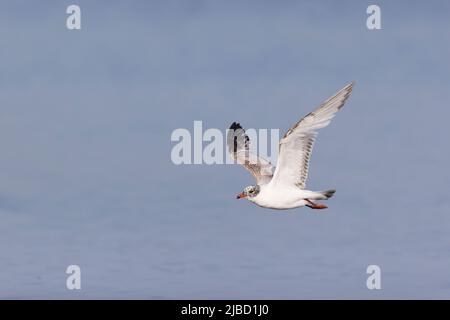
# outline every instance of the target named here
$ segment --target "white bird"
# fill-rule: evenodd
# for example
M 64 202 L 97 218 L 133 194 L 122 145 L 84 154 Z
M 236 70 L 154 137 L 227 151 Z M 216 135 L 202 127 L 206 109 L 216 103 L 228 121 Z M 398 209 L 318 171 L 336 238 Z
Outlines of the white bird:
M 239 123 L 234 122 L 229 128 L 227 136 L 227 147 L 232 157 L 237 163 L 241 164 L 252 174 L 256 181 L 256 185 L 248 186 L 236 197 L 246 199 L 262 207 L 274 209 L 290 209 L 305 206 L 315 209 L 323 209 L 328 207 L 315 201 L 318 200 L 325 200 L 333 196 L 336 190 L 316 191 L 305 190 L 305 184 L 307 179 L 309 162 L 314 142 L 317 135 L 317 130 L 327 126 L 335 115 L 342 107 L 352 91 L 353 83 L 346 86 L 299 121 L 290 129 L 279 142 L 278 161 L 276 169 L 265 159 L 250 152 L 250 141 L 244 130 Z

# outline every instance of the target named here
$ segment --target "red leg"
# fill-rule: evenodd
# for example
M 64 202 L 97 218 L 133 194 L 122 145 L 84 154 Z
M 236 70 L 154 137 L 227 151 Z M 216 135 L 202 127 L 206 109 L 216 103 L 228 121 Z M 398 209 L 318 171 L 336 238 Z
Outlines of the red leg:
M 305 205 L 312 209 L 324 209 L 328 208 L 327 206 L 319 203 L 315 203 L 309 200 L 310 199 L 306 199 L 304 200 L 308 203 Z

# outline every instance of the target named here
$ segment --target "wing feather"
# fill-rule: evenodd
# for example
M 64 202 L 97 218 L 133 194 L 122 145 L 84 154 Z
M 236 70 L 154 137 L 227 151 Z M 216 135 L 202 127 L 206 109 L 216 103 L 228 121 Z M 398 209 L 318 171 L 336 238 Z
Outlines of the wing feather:
M 274 169 L 271 163 L 267 160 L 254 154 L 250 150 L 250 139 L 245 133 L 245 131 L 239 123 L 233 122 L 228 131 L 227 136 L 227 148 L 232 158 L 239 164 L 243 165 L 252 175 L 255 179 L 258 185 L 266 184 L 269 183 L 272 178 Z
M 303 189 L 305 188 L 306 182 L 308 176 L 309 162 L 315 139 L 317 135 L 317 130 L 322 128 L 328 125 L 336 114 L 344 105 L 352 90 L 354 83 L 350 83 L 333 96 L 323 102 L 320 106 L 297 122 L 291 129 L 289 129 L 279 143 L 279 153 L 277 166 L 271 183 L 275 185 L 296 186 Z

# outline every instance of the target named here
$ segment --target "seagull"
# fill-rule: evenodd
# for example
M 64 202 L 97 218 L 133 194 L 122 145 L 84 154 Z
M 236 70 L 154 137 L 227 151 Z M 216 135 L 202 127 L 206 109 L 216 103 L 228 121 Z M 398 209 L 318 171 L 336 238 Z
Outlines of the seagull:
M 335 115 L 343 106 L 352 91 L 353 82 L 343 88 L 295 124 L 283 137 L 279 142 L 278 155 L 278 162 L 276 168 L 267 160 L 255 154 L 250 151 L 250 140 L 239 123 L 233 122 L 227 133 L 227 148 L 235 162 L 244 166 L 252 175 L 256 181 L 256 185 L 246 186 L 242 192 L 237 195 L 237 199 L 244 198 L 261 207 L 280 210 L 291 209 L 306 206 L 313 209 L 324 209 L 328 207 L 317 200 L 326 200 L 334 195 L 335 189 L 323 191 L 311 191 L 305 189 L 308 172 L 309 162 L 314 142 L 317 135 L 317 130 L 327 126 Z

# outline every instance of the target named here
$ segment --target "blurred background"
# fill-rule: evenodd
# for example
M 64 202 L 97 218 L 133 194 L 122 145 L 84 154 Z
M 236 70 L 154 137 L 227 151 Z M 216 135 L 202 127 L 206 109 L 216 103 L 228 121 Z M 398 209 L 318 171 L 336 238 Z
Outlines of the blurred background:
M 376 1 L 381 9 L 382 30 L 368 30 L 366 25 L 368 1 L 199 1 L 78 1 L 0 1 L 0 292 L 0 299 L 51 298 L 175 299 L 450 298 L 450 251 L 449 151 L 450 50 L 450 2 Z M 357 82 L 351 97 L 331 125 L 320 132 L 312 157 L 308 188 L 315 190 L 337 188 L 337 194 L 327 202 L 329 210 L 313 211 L 306 208 L 284 211 L 263 210 L 247 201 L 236 201 L 235 195 L 254 180 L 238 165 L 174 165 L 170 159 L 172 131 L 180 127 L 192 131 L 194 119 L 203 121 L 203 127 L 225 129 L 235 120 L 247 128 L 279 128 L 281 134 L 325 99 L 353 80 Z M 81 266 L 81 290 L 66 290 L 66 267 L 72 264 Z M 66 29 L 66 7 L 74 3 L 81 7 L 81 30 Z M 366 268 L 373 263 L 381 267 L 382 290 L 368 290 Z

